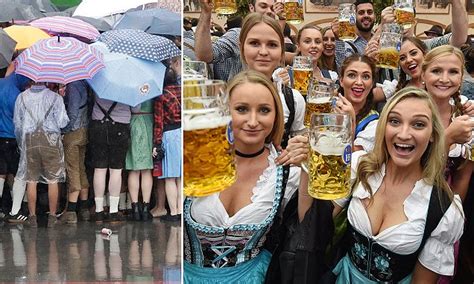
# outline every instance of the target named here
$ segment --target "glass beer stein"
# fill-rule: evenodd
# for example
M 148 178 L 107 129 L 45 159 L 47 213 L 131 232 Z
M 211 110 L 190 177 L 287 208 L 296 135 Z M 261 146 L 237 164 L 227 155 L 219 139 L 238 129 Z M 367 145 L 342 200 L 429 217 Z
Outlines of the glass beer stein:
M 200 61 L 191 61 L 183 60 L 183 85 L 192 85 L 203 84 L 208 77 L 207 63 Z M 200 97 L 199 91 L 200 92 L 199 88 L 196 85 L 194 91 L 189 88 L 187 90 L 186 95 L 190 97 Z
M 284 3 L 284 10 L 286 21 L 287 22 L 293 24 L 299 24 L 303 22 L 304 21 L 303 4 L 303 0 L 285 0 Z
M 214 8 L 215 12 L 219 14 L 223 14 L 227 15 L 229 14 L 233 14 L 237 12 L 237 5 L 235 0 L 214 0 Z
M 355 5 L 348 3 L 339 4 L 338 10 L 339 14 L 339 19 L 338 17 L 339 25 L 338 38 L 344 41 L 355 40 L 356 36 L 356 22 Z
M 411 0 L 395 0 L 393 5 L 396 22 L 400 25 L 405 29 L 407 29 L 411 28 L 415 21 L 414 8 L 413 1 Z
M 336 92 L 337 92 L 336 84 L 332 80 L 326 79 L 319 80 L 313 79 L 310 84 L 306 98 L 306 107 L 304 120 L 304 124 L 306 128 L 310 128 L 311 116 L 314 113 L 333 113 L 333 106 Z
M 402 34 L 401 27 L 397 24 L 384 24 L 382 27 L 382 33 L 379 42 L 379 51 L 378 58 L 377 67 L 392 69 L 398 69 L 399 59 L 400 58 L 399 54 L 401 46 L 402 40 Z
M 307 56 L 295 56 L 293 60 L 293 64 L 292 69 L 293 75 L 294 89 L 298 90 L 303 96 L 306 96 L 311 78 L 312 78 L 312 73 L 313 69 L 312 64 L 312 58 Z
M 309 173 L 309 184 L 308 191 L 309 195 L 317 199 L 332 200 L 341 198 L 347 196 L 350 192 L 350 175 L 351 157 L 352 151 L 351 147 L 352 139 L 351 120 L 349 114 L 324 114 L 313 114 L 311 118 L 310 141 L 310 150 L 308 166 Z
M 207 80 L 203 83 L 197 84 L 184 84 L 183 111 L 184 146 L 184 193 L 188 196 L 204 196 L 221 191 L 230 186 L 235 180 L 235 168 L 233 162 L 232 148 L 229 139 L 232 141 L 232 136 L 228 129 L 228 126 L 231 119 L 228 107 L 228 96 L 225 90 L 225 82 L 217 80 Z

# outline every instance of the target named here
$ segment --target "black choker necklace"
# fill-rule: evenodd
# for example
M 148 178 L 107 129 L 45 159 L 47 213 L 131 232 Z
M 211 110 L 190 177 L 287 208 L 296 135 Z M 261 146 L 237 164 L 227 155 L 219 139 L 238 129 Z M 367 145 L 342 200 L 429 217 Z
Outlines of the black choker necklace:
M 235 150 L 235 154 L 240 157 L 247 158 L 251 158 L 256 157 L 260 155 L 264 152 L 265 148 L 265 146 L 263 146 L 260 150 L 254 153 L 250 154 L 246 154 L 242 153 L 237 150 Z

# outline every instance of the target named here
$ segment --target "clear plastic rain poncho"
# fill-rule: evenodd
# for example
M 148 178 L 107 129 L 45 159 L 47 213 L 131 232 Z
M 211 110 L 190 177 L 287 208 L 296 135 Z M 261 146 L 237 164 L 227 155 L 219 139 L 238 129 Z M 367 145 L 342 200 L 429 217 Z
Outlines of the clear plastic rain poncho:
M 20 152 L 20 161 L 16 178 L 28 182 L 55 183 L 60 182 L 64 182 L 66 176 L 65 172 L 64 153 L 61 137 L 61 128 L 65 127 L 69 121 L 62 98 L 56 93 L 48 89 L 44 86 L 35 85 L 19 95 L 16 101 L 14 115 L 15 133 Z

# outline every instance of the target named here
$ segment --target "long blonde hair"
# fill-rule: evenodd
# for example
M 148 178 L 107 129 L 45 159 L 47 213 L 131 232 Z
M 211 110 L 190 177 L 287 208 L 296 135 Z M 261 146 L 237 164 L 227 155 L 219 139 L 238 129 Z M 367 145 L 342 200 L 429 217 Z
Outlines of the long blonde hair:
M 397 92 L 386 104 L 380 116 L 376 131 L 375 143 L 374 150 L 361 158 L 357 170 L 357 178 L 354 184 L 354 189 L 360 182 L 369 191 L 372 196 L 373 191 L 368 182 L 368 178 L 381 170 L 383 164 L 387 163 L 390 157 L 387 149 L 385 137 L 385 131 L 389 114 L 396 105 L 402 101 L 409 98 L 413 98 L 425 103 L 431 111 L 432 115 L 431 119 L 432 123 L 432 136 L 427 148 L 423 154 L 420 161 L 422 169 L 422 177 L 426 183 L 430 184 L 437 188 L 440 192 L 442 191 L 446 192 L 450 199 L 453 200 L 453 194 L 445 179 L 444 172 L 447 158 L 446 155 L 444 133 L 444 128 L 441 122 L 437 106 L 429 94 L 424 90 L 414 87 L 406 87 Z
M 464 74 L 464 68 L 465 62 L 464 55 L 461 50 L 456 47 L 449 45 L 443 45 L 433 49 L 426 54 L 423 61 L 422 66 L 422 74 L 425 74 L 429 66 L 441 57 L 448 56 L 453 54 L 460 60 L 461 64 L 460 68 L 461 70 L 461 78 Z M 453 115 L 458 116 L 463 115 L 463 114 L 460 96 L 460 90 L 462 86 L 462 80 L 460 85 L 459 90 L 452 95 L 455 103 L 455 107 Z
M 284 124 L 283 109 L 280 97 L 274 85 L 264 74 L 257 71 L 251 70 L 247 70 L 241 72 L 234 76 L 227 86 L 227 91 L 230 97 L 232 96 L 232 92 L 236 87 L 246 83 L 250 83 L 259 84 L 265 87 L 270 91 L 274 101 L 276 110 L 275 119 L 271 133 L 265 138 L 265 143 L 269 143 L 272 142 L 276 146 L 280 145 L 283 136 L 284 128 Z

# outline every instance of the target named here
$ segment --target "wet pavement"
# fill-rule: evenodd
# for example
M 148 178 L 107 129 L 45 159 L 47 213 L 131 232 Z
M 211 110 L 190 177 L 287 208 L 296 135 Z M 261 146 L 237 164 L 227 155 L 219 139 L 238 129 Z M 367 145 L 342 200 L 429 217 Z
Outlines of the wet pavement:
M 124 222 L 114 225 L 105 223 L 100 225 L 90 222 L 80 222 L 75 225 L 58 225 L 52 229 L 46 228 L 45 222 L 39 222 L 39 228 L 31 228 L 21 225 L 0 224 L 0 283 L 13 283 L 44 282 L 57 283 L 80 282 L 86 283 L 97 282 L 111 282 L 115 283 L 126 282 L 155 283 L 180 283 L 181 275 L 181 228 L 179 222 L 167 223 L 154 218 L 153 222 Z M 103 227 L 112 229 L 112 234 L 108 236 L 100 232 Z

